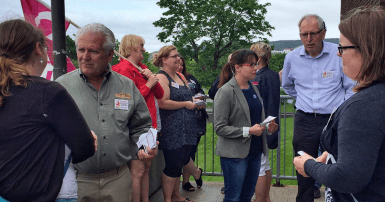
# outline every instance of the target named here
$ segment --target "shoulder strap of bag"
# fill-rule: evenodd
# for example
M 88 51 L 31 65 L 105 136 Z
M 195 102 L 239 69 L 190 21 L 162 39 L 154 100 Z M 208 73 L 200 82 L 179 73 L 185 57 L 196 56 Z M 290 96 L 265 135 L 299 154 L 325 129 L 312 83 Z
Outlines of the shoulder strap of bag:
M 333 165 L 334 164 L 336 163 L 336 161 L 333 155 L 329 153 L 327 158 L 327 162 L 329 158 L 330 159 Z M 350 193 L 352 197 L 355 202 L 359 202 L 354 196 L 352 193 Z

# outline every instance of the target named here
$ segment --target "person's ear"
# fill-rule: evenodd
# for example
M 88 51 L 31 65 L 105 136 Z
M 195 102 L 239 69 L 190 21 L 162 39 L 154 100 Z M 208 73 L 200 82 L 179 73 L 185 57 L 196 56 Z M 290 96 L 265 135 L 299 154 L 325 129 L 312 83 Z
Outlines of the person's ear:
M 108 62 L 111 63 L 114 55 L 114 50 L 112 49 L 108 54 Z
M 35 46 L 35 51 L 38 56 L 38 57 L 42 58 L 45 57 L 45 52 L 44 47 L 41 46 L 39 42 L 37 42 Z

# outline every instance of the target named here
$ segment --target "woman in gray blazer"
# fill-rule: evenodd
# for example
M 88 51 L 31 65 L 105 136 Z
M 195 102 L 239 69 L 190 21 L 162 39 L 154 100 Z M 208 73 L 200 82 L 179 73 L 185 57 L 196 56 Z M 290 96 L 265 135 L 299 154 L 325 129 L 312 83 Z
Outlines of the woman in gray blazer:
M 214 114 L 215 131 L 218 136 L 216 154 L 220 156 L 226 186 L 224 202 L 231 201 L 250 201 L 254 193 L 254 189 L 257 181 L 260 167 L 261 154 L 268 152 L 266 141 L 266 135 L 276 131 L 279 127 L 273 120 L 267 127 L 259 125 L 265 118 L 264 114 L 263 103 L 257 88 L 248 81 L 256 76 L 258 56 L 253 51 L 244 49 L 233 53 L 229 62 L 224 67 L 220 76 L 219 89 L 215 97 L 214 108 L 221 110 L 216 110 Z M 234 76 L 230 80 L 226 79 L 231 72 Z

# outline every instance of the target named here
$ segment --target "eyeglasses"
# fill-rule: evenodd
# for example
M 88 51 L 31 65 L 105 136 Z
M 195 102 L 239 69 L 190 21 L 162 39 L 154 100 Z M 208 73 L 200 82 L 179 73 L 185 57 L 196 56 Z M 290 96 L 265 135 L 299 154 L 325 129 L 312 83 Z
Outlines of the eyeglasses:
M 320 33 L 326 29 L 321 29 L 323 30 L 320 30 L 316 32 L 304 33 L 300 33 L 300 38 L 308 38 L 309 34 L 311 36 L 309 37 L 313 37 L 312 38 L 316 36 Z
M 339 44 L 337 48 L 338 48 L 339 54 L 342 55 L 343 54 L 343 50 L 346 49 L 355 49 L 359 47 L 357 46 L 341 46 L 341 44 Z
M 258 65 L 258 63 L 253 63 L 249 64 L 245 63 L 246 64 L 239 64 L 243 66 L 257 67 Z
M 175 54 L 177 55 L 169 56 L 170 57 L 171 57 L 175 59 L 178 57 L 180 57 L 180 54 Z

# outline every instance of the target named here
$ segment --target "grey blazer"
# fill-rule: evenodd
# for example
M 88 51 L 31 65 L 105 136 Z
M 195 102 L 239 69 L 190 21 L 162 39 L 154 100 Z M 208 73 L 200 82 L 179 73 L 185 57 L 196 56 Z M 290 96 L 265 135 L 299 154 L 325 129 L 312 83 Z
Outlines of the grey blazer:
M 228 158 L 246 158 L 249 152 L 251 140 L 251 135 L 248 137 L 243 137 L 243 127 L 251 127 L 251 121 L 249 107 L 246 99 L 234 76 L 232 79 L 220 88 L 216 94 L 214 104 L 214 124 L 215 131 L 218 136 L 218 139 L 216 147 L 216 155 Z M 265 129 L 262 134 L 263 153 L 267 154 L 268 150 L 266 136 L 271 134 Z M 256 93 L 262 105 L 261 121 L 265 119 L 265 114 L 263 106 L 263 102 L 258 90 L 255 86 L 250 83 L 250 84 Z

